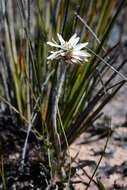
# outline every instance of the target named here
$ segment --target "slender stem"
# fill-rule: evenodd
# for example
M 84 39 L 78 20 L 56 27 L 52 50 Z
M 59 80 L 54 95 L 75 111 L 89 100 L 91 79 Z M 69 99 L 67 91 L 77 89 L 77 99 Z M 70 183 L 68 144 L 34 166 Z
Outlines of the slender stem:
M 99 59 L 105 64 L 109 67 L 111 68 L 109 69 L 111 69 L 115 72 L 126 81 L 127 81 L 127 77 L 123 75 L 123 74 L 118 71 L 111 65 L 97 54 L 92 50 L 90 48 L 86 47 L 85 48 Z
M 62 91 L 62 87 L 64 82 L 66 71 L 66 65 L 62 62 L 61 61 L 59 67 L 58 65 L 57 76 L 57 84 L 55 84 L 54 89 L 52 96 L 52 105 L 51 118 L 53 133 L 55 146 L 57 157 L 59 158 L 60 153 L 61 151 L 61 147 L 60 138 L 58 132 L 57 123 L 57 119 L 58 105 L 59 99 Z

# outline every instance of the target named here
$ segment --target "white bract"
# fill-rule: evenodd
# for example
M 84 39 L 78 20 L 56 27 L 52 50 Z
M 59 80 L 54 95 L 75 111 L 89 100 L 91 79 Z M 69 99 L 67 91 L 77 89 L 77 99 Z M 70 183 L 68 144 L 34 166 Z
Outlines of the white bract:
M 57 49 L 55 50 L 57 51 L 51 51 L 51 53 L 47 58 L 48 62 L 49 61 L 55 60 L 62 59 L 67 63 L 73 64 L 74 63 L 81 63 L 83 61 L 88 61 L 88 57 L 90 57 L 90 54 L 85 50 L 81 50 L 84 48 L 88 45 L 88 42 L 84 43 L 78 43 L 80 39 L 77 35 L 78 34 L 74 34 L 69 40 L 70 41 L 65 41 L 61 35 L 59 34 L 57 34 L 60 44 L 58 44 L 53 38 L 52 42 L 47 42 L 47 44 Z

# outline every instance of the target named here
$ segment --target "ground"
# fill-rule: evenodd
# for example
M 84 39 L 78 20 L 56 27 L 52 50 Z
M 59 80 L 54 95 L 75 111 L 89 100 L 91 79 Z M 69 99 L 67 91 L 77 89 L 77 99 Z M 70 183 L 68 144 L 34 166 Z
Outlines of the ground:
M 104 185 L 106 189 L 111 190 L 118 190 L 116 189 L 122 190 L 127 189 L 127 159 L 126 161 L 127 155 L 127 130 L 126 126 L 122 127 L 118 127 L 114 128 L 111 136 L 108 142 L 107 148 L 99 167 L 94 178 L 96 180 L 98 177 Z M 106 139 L 108 137 L 103 137 L 106 135 L 102 135 L 106 132 L 105 126 L 101 126 L 103 127 L 103 132 L 102 134 L 102 129 L 100 129 L 101 133 L 100 134 L 99 129 L 95 134 L 91 136 L 91 132 L 88 132 L 80 136 L 80 137 L 71 147 L 71 155 L 73 156 L 77 154 L 78 152 L 78 155 L 76 159 L 77 163 L 80 163 L 81 167 L 83 164 L 83 170 L 79 168 L 79 170 L 77 170 L 78 174 L 77 176 L 76 174 L 76 179 L 86 183 L 87 184 L 90 180 L 83 171 L 84 170 L 85 170 L 90 177 L 93 173 L 100 158 L 103 153 L 104 145 L 105 147 Z M 76 185 L 76 190 L 85 190 L 86 187 L 87 186 L 81 183 Z M 87 189 L 91 190 L 97 190 L 96 186 L 92 181 L 90 188 Z M 95 133 L 95 128 L 94 131 Z

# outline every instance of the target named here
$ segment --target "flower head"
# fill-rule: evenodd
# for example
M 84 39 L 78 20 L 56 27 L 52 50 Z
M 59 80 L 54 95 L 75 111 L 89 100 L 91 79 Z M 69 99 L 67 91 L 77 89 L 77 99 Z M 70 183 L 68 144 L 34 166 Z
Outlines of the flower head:
M 83 61 L 88 61 L 88 57 L 90 57 L 90 54 L 85 50 L 81 50 L 84 48 L 88 45 L 87 41 L 86 43 L 78 43 L 80 39 L 77 35 L 78 34 L 74 34 L 69 40 L 70 41 L 65 41 L 61 35 L 59 34 L 57 34 L 58 38 L 60 43 L 58 44 L 53 38 L 52 42 L 47 42 L 47 44 L 57 49 L 55 50 L 57 51 L 51 51 L 51 53 L 47 58 L 47 60 L 51 60 L 62 59 L 67 63 L 73 64 L 74 63 L 81 63 Z

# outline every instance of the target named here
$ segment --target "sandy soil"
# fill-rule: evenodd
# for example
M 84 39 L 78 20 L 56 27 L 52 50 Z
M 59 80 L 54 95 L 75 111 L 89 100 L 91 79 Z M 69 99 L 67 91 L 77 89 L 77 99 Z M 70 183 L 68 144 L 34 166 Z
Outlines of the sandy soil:
M 109 141 L 107 146 L 105 155 L 102 160 L 94 178 L 96 180 L 98 177 L 104 185 L 108 190 L 113 190 L 118 189 L 118 187 L 122 190 L 127 189 L 127 128 L 125 127 L 117 127 L 119 128 L 115 128 L 113 133 Z M 84 133 L 86 134 L 81 135 L 79 139 L 73 144 L 72 145 L 70 149 L 72 157 L 78 153 L 78 155 L 76 159 L 77 162 L 84 162 L 84 166 L 83 168 L 91 177 L 99 160 L 103 151 L 106 142 L 106 138 L 103 138 L 99 139 L 99 135 L 96 135 L 90 138 L 88 133 Z M 80 180 L 81 180 L 87 183 L 90 182 L 88 178 L 80 168 L 78 171 L 77 169 L 77 174 L 80 175 Z M 74 185 L 76 186 L 76 190 L 85 190 L 86 186 L 80 183 L 81 184 Z M 98 189 L 94 183 L 92 182 L 90 187 L 87 189 L 91 190 L 94 190 Z M 76 174 L 76 178 L 73 179 L 75 180 L 79 180 L 79 178 Z M 89 142 L 86 140 L 89 139 Z

